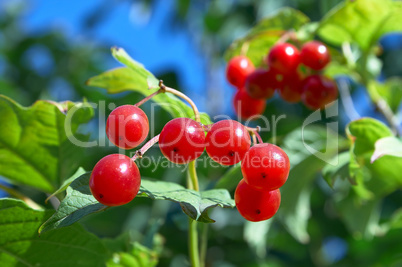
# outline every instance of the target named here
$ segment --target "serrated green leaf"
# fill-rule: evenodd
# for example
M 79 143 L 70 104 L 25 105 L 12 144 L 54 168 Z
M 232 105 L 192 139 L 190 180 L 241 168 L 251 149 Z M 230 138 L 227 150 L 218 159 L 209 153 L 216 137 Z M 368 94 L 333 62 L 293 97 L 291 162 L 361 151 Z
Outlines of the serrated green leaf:
M 379 139 L 375 142 L 375 149 L 373 154 L 371 157 L 371 163 L 372 163 L 380 158 L 384 156 L 387 156 L 402 157 L 402 141 L 399 139 L 395 137 L 391 136 L 392 137 L 386 137 Z
M 47 198 L 46 201 L 53 197 L 54 196 L 66 190 L 69 185 L 76 179 L 85 173 L 85 171 L 81 166 L 70 178 L 66 179 L 60 187 L 59 189 L 58 189 Z
M 104 88 L 111 94 L 127 91 L 134 91 L 143 94 L 144 96 L 148 96 L 155 92 L 155 90 L 149 90 L 141 76 L 131 69 L 127 67 L 122 67 L 107 71 L 91 78 L 87 81 L 87 85 Z M 152 97 L 152 101 L 172 115 L 174 117 L 185 117 L 194 118 L 194 113 L 191 107 L 187 105 L 177 97 L 169 93 L 162 93 Z M 201 113 L 200 115 L 202 123 L 206 125 L 212 123 L 209 117 L 206 113 Z
M 273 46 L 283 33 L 289 30 L 296 30 L 309 21 L 308 17 L 299 11 L 291 8 L 283 8 L 273 15 L 266 18 L 257 23 L 257 25 L 252 28 L 245 37 L 235 40 L 225 53 L 225 59 L 228 60 L 233 57 L 240 54 L 242 49 L 245 45 L 249 45 L 246 54 L 255 65 L 256 66 L 261 65 L 261 61 L 265 57 L 271 46 Z
M 109 207 L 98 202 L 93 196 L 90 191 L 89 185 L 90 173 L 89 172 L 82 175 L 73 181 L 67 188 L 66 197 L 61 201 L 60 205 L 56 211 L 39 229 L 39 233 L 43 233 L 52 230 L 63 227 L 68 226 L 76 222 L 82 218 L 92 213 L 102 211 Z
M 382 35 L 389 32 L 402 30 L 402 20 L 400 14 L 401 4 L 386 0 L 360 0 L 356 1 L 345 1 L 333 9 L 324 17 L 318 30 L 318 35 L 326 41 L 335 45 L 340 45 L 345 42 L 355 42 L 362 48 L 360 49 L 367 51 L 378 39 Z
M 347 126 L 346 131 L 350 140 L 353 142 L 350 150 L 351 160 L 349 168 L 352 177 L 355 176 L 357 183 L 361 186 L 352 188 L 362 190 L 361 193 L 357 195 L 363 199 L 380 198 L 394 191 L 402 186 L 402 178 L 399 171 L 402 167 L 402 159 L 395 157 L 384 157 L 375 161 L 372 165 L 370 161 L 375 149 L 375 145 L 376 141 L 382 138 L 393 136 L 392 132 L 386 125 L 379 121 L 371 118 L 363 118 L 352 122 Z
M 86 85 L 104 88 L 111 94 L 127 91 L 134 91 L 143 94 L 144 96 L 148 96 L 156 91 L 159 87 L 159 80 L 151 73 L 140 63 L 131 58 L 124 49 L 115 47 L 114 46 L 111 50 L 115 59 L 127 67 L 116 68 L 93 77 L 86 81 Z M 151 99 L 159 106 L 167 111 L 174 117 L 184 117 L 195 118 L 194 113 L 190 106 L 187 105 L 177 97 L 169 93 L 163 93 L 155 96 Z M 206 125 L 212 123 L 209 115 L 205 113 L 201 113 L 200 115 L 202 123 Z
M 158 85 L 159 82 L 152 73 L 145 69 L 145 67 L 140 63 L 131 58 L 123 48 L 113 47 L 112 46 L 111 50 L 113 57 L 118 61 L 132 70 L 136 73 L 136 81 L 138 82 L 138 86 L 149 88 L 159 88 Z
M 152 199 L 164 199 L 180 203 L 183 210 L 190 218 L 201 222 L 210 223 L 214 222 L 214 220 L 210 219 L 207 213 L 208 209 L 219 206 L 225 208 L 232 208 L 235 206 L 234 201 L 227 190 L 221 189 L 216 189 L 200 192 L 187 189 L 178 184 L 167 182 L 146 180 L 142 179 L 140 192 L 139 196 L 146 196 Z
M 88 140 L 85 136 L 76 134 L 78 126 L 89 121 L 92 117 L 94 113 L 92 107 L 83 103 L 77 103 L 67 102 L 59 103 L 48 101 L 37 101 L 31 107 L 25 108 L 6 97 L 0 95 L 0 115 L 1 119 L 0 140 L 0 174 L 13 183 L 31 186 L 43 191 L 50 193 L 60 186 L 63 181 L 67 178 L 78 168 L 79 158 L 77 155 L 82 155 L 82 148 L 72 143 L 68 138 L 72 136 L 81 140 Z
M 223 189 L 215 189 L 202 192 L 187 189 L 178 184 L 168 182 L 147 180 L 143 178 L 141 181 L 141 186 L 137 197 L 148 197 L 152 199 L 164 199 L 179 203 L 185 213 L 193 219 L 202 222 L 210 223 L 215 221 L 209 218 L 207 211 L 211 208 L 219 206 L 226 208 L 233 208 L 235 204 L 228 191 Z M 89 188 L 90 173 L 85 173 L 72 182 L 68 187 L 66 196 L 61 202 L 60 206 L 53 215 L 40 227 L 39 232 L 42 233 L 51 230 L 71 225 L 87 215 L 104 210 L 108 207 L 98 202 L 92 195 Z
M 46 267 L 57 266 L 64 267 L 76 265 L 78 263 L 83 266 L 103 266 L 107 258 L 107 250 L 98 238 L 84 230 L 80 225 L 76 225 L 48 233 L 38 236 L 37 231 L 41 223 L 49 217 L 52 212 L 34 210 L 25 205 L 22 201 L 11 199 L 0 199 L 0 261 L 2 266 L 42 266 Z

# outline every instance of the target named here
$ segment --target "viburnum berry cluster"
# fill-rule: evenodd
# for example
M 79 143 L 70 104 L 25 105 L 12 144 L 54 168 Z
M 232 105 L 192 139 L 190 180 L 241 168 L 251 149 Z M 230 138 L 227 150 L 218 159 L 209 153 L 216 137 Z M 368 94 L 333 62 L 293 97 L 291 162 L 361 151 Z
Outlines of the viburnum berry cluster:
M 266 105 L 266 100 L 272 97 L 276 90 L 281 98 L 290 103 L 295 103 L 302 101 L 304 105 L 311 109 L 322 109 L 337 98 L 338 92 L 335 82 L 321 73 L 330 61 L 330 54 L 327 47 L 322 43 L 318 41 L 309 41 L 302 45 L 300 50 L 295 46 L 289 43 L 281 41 L 272 47 L 263 61 L 264 67 L 255 68 L 253 64 L 249 58 L 243 55 L 233 57 L 228 63 L 226 71 L 226 75 L 228 82 L 238 89 L 234 97 L 233 102 L 234 108 L 239 117 L 243 119 L 251 119 L 256 118 L 263 113 Z
M 149 132 L 149 123 L 147 115 L 138 107 L 158 93 L 170 92 L 182 97 L 190 103 L 194 110 L 195 120 L 182 117 L 173 119 L 165 124 L 160 134 L 150 140 L 131 158 L 121 154 L 112 154 L 101 159 L 95 166 L 91 174 L 89 186 L 94 197 L 101 203 L 108 206 L 117 206 L 126 204 L 133 200 L 140 190 L 141 176 L 135 160 L 140 157 L 153 145 L 158 142 L 162 154 L 170 161 L 177 164 L 187 164 L 199 158 L 205 150 L 212 160 L 222 165 L 232 165 L 241 162 L 241 168 L 244 179 L 239 183 L 235 192 L 235 201 L 240 214 L 249 221 L 259 221 L 271 218 L 278 210 L 280 203 L 280 195 L 279 188 L 286 182 L 289 172 L 289 160 L 285 152 L 275 145 L 263 143 L 258 133 L 258 128 L 249 128 L 234 120 L 222 120 L 210 125 L 201 124 L 198 111 L 191 99 L 176 90 L 166 87 L 161 81 L 160 85 L 161 89 L 146 98 L 135 105 L 125 105 L 118 107 L 111 112 L 106 123 L 106 134 L 110 141 L 115 145 L 123 149 L 131 149 L 136 147 L 145 140 Z M 251 135 L 255 144 L 251 147 Z

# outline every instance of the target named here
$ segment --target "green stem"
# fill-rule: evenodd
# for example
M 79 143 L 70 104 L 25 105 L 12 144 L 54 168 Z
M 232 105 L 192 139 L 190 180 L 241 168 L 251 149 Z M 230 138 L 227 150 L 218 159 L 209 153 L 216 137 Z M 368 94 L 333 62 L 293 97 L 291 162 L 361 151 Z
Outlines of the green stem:
M 189 218 L 189 252 L 191 264 L 192 267 L 200 267 L 199 253 L 198 250 L 198 240 L 197 223 L 196 221 Z
M 197 222 L 189 217 L 189 227 L 188 231 L 189 239 L 188 238 L 189 246 L 189 253 L 191 264 L 191 266 L 196 267 L 200 267 L 200 262 L 198 244 L 198 239 Z M 194 190 L 199 191 L 198 181 L 195 164 L 195 161 L 193 161 L 188 164 L 188 185 L 187 187 Z
M 200 265 L 201 267 L 205 267 L 205 262 L 207 250 L 208 234 L 208 224 L 204 223 L 203 225 L 202 223 L 202 233 L 200 243 Z

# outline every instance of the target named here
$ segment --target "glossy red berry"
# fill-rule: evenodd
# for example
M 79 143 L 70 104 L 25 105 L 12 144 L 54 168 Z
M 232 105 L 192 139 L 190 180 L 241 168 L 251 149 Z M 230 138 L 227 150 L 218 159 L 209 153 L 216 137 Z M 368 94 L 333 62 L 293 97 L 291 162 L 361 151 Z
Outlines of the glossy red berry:
M 236 113 L 241 119 L 246 120 L 251 118 L 252 119 L 257 119 L 264 111 L 266 106 L 266 102 L 265 100 L 257 99 L 250 97 L 248 93 L 243 89 L 239 89 L 236 93 L 233 100 L 233 105 Z
M 279 87 L 282 79 L 283 79 L 282 75 L 274 69 L 266 70 L 262 69 L 258 69 L 251 73 L 246 79 L 245 88 L 250 96 L 257 99 L 267 99 L 272 97 L 275 91 L 275 89 Z
M 272 47 L 267 56 L 266 61 L 269 67 L 277 70 L 283 73 L 288 73 L 296 71 L 296 70 L 300 63 L 300 52 L 296 47 L 291 44 L 287 43 L 279 43 Z
M 269 191 L 277 189 L 284 185 L 288 177 L 290 166 L 289 159 L 286 153 L 279 147 L 272 144 L 265 143 L 261 144 L 257 144 L 251 147 L 246 154 L 241 164 L 241 169 L 243 177 L 247 184 L 255 189 Z
M 167 123 L 162 130 L 159 139 L 159 143 L 162 154 L 171 161 L 178 164 L 185 164 L 201 156 L 205 148 L 205 134 L 203 129 L 200 124 L 193 120 L 188 118 L 175 118 Z
M 126 149 L 131 149 L 136 147 L 145 140 L 148 134 L 149 130 L 149 122 L 147 117 L 145 113 L 139 108 L 133 105 L 122 105 L 113 110 L 110 114 L 107 120 L 106 125 L 106 133 L 110 141 L 115 145 L 121 148 Z
M 324 68 L 330 61 L 330 55 L 328 50 L 326 46 L 322 43 L 318 41 L 311 41 L 306 43 L 305 43 L 302 48 L 300 53 L 301 63 L 310 68 L 316 70 L 320 70 Z
M 249 221 L 256 222 L 265 220 L 269 219 L 275 215 L 279 208 L 281 200 L 281 195 L 279 189 L 271 191 L 260 191 L 250 187 L 243 178 L 239 183 L 236 189 L 234 197 L 237 208 L 239 212 L 245 219 Z
M 226 77 L 229 83 L 236 87 L 236 88 L 240 88 L 244 87 L 247 76 L 255 70 L 254 66 L 250 59 L 244 56 L 236 56 L 229 61 L 226 70 Z
M 302 99 L 303 103 L 310 109 L 321 109 L 325 107 L 325 106 L 333 101 L 337 99 L 338 93 L 337 86 L 333 80 L 327 77 L 320 75 L 312 75 L 303 80 Z
M 108 206 L 117 206 L 129 203 L 137 194 L 139 190 L 141 182 L 140 172 L 136 164 L 127 156 L 119 154 L 111 154 L 103 158 L 97 163 L 92 171 L 90 178 L 89 185 L 92 195 L 101 203 Z
M 298 72 L 294 72 L 284 76 L 284 78 L 283 82 L 281 86 L 278 90 L 278 92 L 281 98 L 290 103 L 295 103 L 300 101 L 301 100 L 302 90 L 303 89 L 301 76 Z
M 238 122 L 233 120 L 223 120 L 213 124 L 206 137 L 206 150 L 209 156 L 215 161 L 223 165 L 232 165 L 237 163 L 241 161 L 246 153 L 250 147 L 251 141 L 250 136 L 245 126 Z

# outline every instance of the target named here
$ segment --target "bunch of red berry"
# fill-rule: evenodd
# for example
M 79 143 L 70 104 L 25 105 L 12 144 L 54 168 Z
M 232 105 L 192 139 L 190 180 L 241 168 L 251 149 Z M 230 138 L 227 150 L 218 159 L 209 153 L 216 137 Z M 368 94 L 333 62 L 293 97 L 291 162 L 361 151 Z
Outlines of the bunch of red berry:
M 140 172 L 134 161 L 137 155 L 141 155 L 151 146 L 159 141 L 159 145 L 162 153 L 167 159 L 176 164 L 186 164 L 197 159 L 205 150 L 212 160 L 223 165 L 232 165 L 242 161 L 242 170 L 244 178 L 238 185 L 235 195 L 235 201 L 241 215 L 249 221 L 258 221 L 271 218 L 279 208 L 280 200 L 280 193 L 278 188 L 284 184 L 289 172 L 289 160 L 285 152 L 275 145 L 269 144 L 255 144 L 250 149 L 251 143 L 250 133 L 257 134 L 254 129 L 248 128 L 236 121 L 230 120 L 223 120 L 210 125 L 204 125 L 189 118 L 175 118 L 166 124 L 159 135 L 153 138 L 140 149 L 133 158 L 118 154 L 109 155 L 103 158 L 95 165 L 90 178 L 90 189 L 94 197 L 101 203 L 108 206 L 116 206 L 125 204 L 131 201 L 138 193 L 141 181 Z M 110 141 L 117 146 L 124 149 L 132 149 L 144 141 L 149 131 L 149 124 L 147 116 L 137 105 L 123 105 L 112 111 L 107 120 L 106 127 L 106 132 Z
M 256 144 L 248 150 L 241 164 L 241 169 L 243 178 L 239 183 L 235 192 L 235 200 L 236 206 L 240 214 L 247 220 L 256 222 L 268 219 L 275 215 L 279 208 L 281 199 L 281 195 L 279 189 L 287 180 L 289 173 L 290 165 L 288 156 L 282 149 L 275 145 L 266 143 Z
M 237 56 L 231 59 L 227 66 L 226 75 L 228 82 L 238 89 L 235 95 L 233 103 L 236 112 L 242 119 L 249 119 L 262 114 L 265 108 L 266 100 L 273 96 L 276 90 L 286 102 L 295 103 L 301 100 L 309 109 L 321 109 L 336 99 L 338 94 L 336 85 L 334 81 L 320 73 L 330 61 L 330 55 L 326 46 L 318 41 L 311 41 L 306 43 L 302 46 L 300 51 L 293 45 L 289 43 L 279 43 L 273 46 L 270 50 L 264 61 L 268 68 L 255 68 L 252 62 L 245 56 Z

